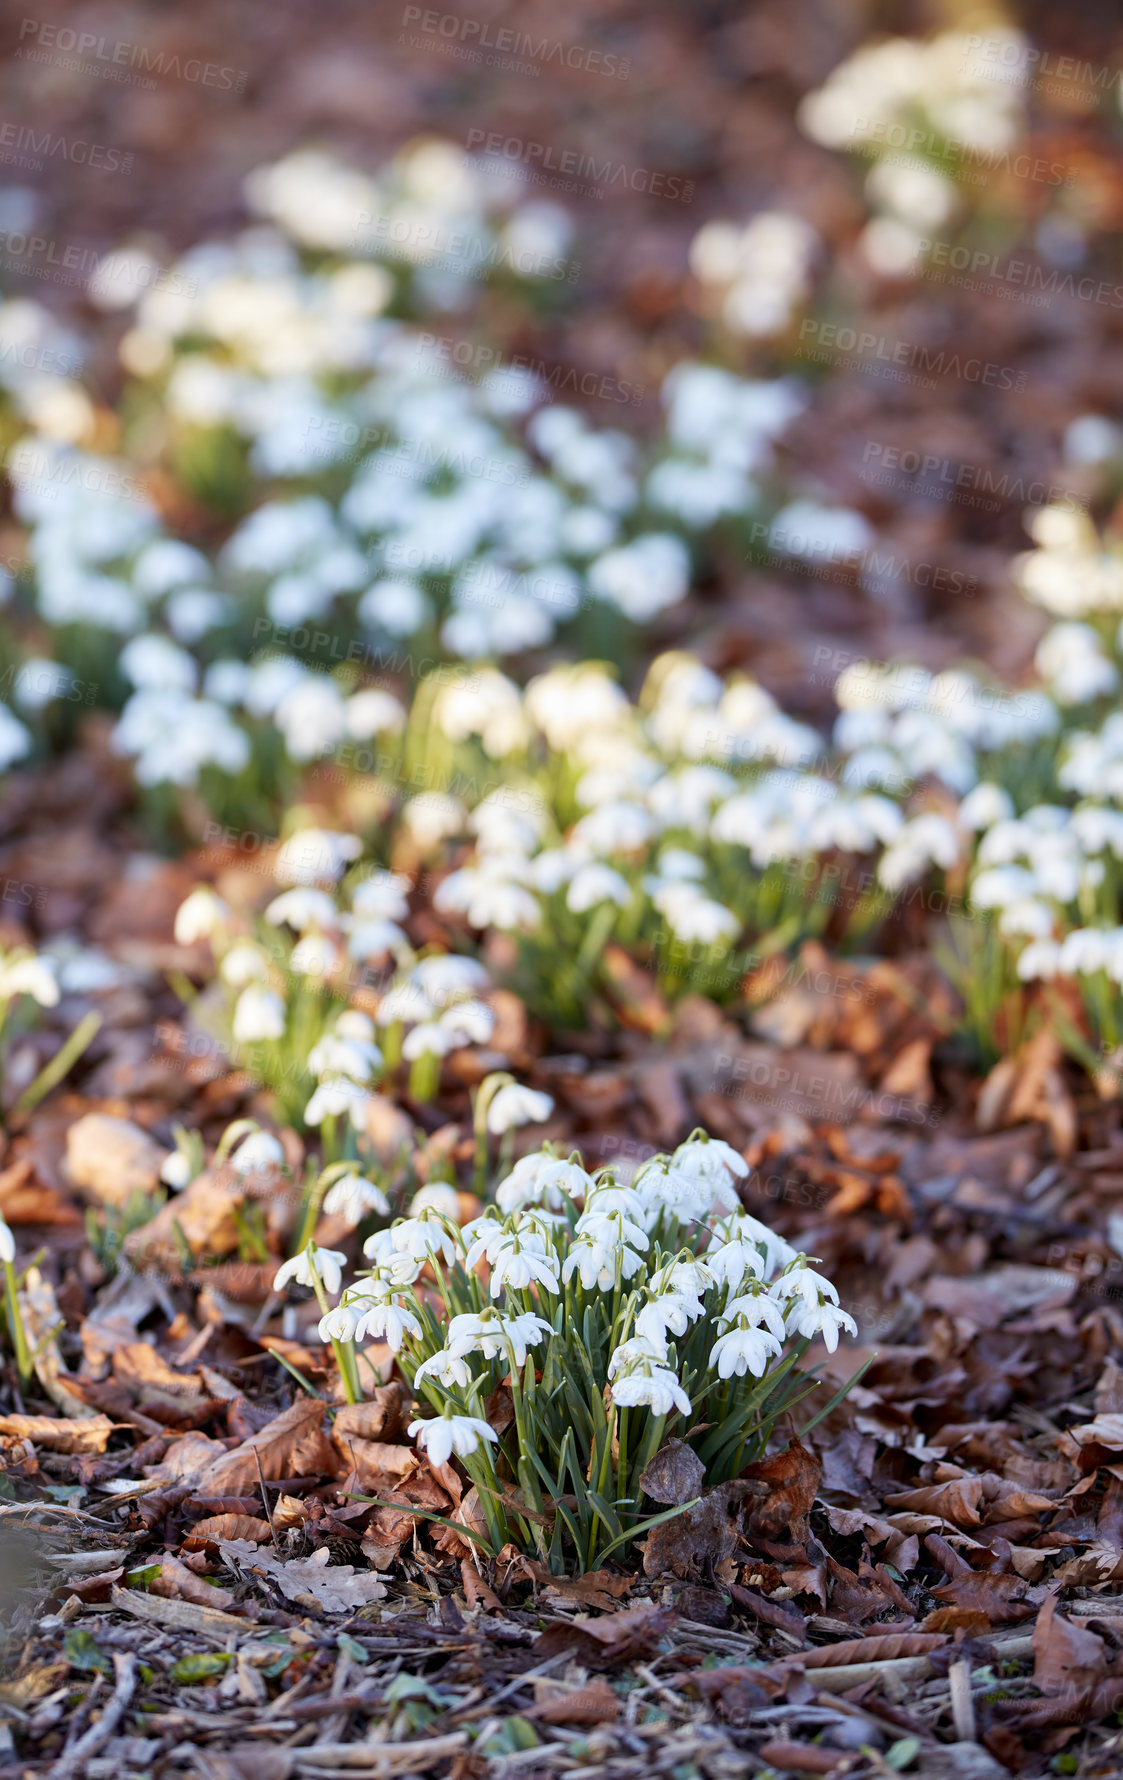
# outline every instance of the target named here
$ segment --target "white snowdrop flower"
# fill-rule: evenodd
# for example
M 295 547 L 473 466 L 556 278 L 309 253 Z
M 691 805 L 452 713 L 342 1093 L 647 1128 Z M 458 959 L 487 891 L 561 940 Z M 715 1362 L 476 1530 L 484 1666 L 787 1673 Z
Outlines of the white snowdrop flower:
M 346 701 L 344 715 L 347 733 L 356 740 L 367 740 L 383 734 L 399 734 L 405 727 L 406 713 L 400 701 L 383 689 L 373 687 L 360 690 Z
M 487 969 L 476 959 L 456 954 L 435 954 L 419 961 L 411 971 L 411 979 L 433 1008 L 442 1008 L 461 998 L 487 989 L 491 984 Z
M 414 1284 L 421 1273 L 424 1263 L 394 1250 L 390 1229 L 381 1229 L 367 1238 L 363 1246 L 364 1254 L 372 1263 L 372 1268 L 376 1276 L 374 1284 L 384 1293 L 405 1289 Z
M 686 944 L 699 944 L 709 946 L 734 939 L 741 932 L 742 922 L 731 910 L 714 900 L 698 894 L 693 885 L 675 884 L 660 898 L 659 907 L 676 938 Z
M 7 1263 L 14 1263 L 16 1252 L 15 1239 L 12 1231 L 4 1219 L 0 1216 L 0 1262 Z
M 230 1157 L 230 1166 L 240 1175 L 269 1172 L 284 1165 L 285 1153 L 280 1141 L 270 1133 L 260 1131 L 248 1134 L 237 1146 Z
M 242 988 L 251 983 L 266 981 L 269 973 L 269 960 L 260 947 L 250 940 L 238 940 L 224 955 L 219 964 L 219 974 L 222 980 L 232 988 Z
M 5 770 L 15 761 L 24 757 L 31 751 L 32 743 L 31 733 L 23 723 L 13 715 L 6 705 L 0 703 L 0 770 Z
M 765 1275 L 765 1263 L 756 1244 L 746 1239 L 714 1243 L 706 1252 L 706 1263 L 717 1284 L 729 1290 L 736 1290 L 748 1276 L 763 1279 Z
M 809 1308 L 815 1308 L 827 1301 L 837 1305 L 838 1293 L 833 1284 L 823 1276 L 817 1274 L 800 1260 L 776 1280 L 769 1289 L 772 1296 L 780 1301 L 798 1299 Z
M 775 1300 L 766 1290 L 750 1292 L 731 1301 L 719 1317 L 719 1325 L 737 1324 L 755 1328 L 765 1323 L 776 1338 L 782 1340 L 785 1333 L 784 1314 Z
M 557 1259 L 552 1255 L 546 1254 L 534 1239 L 513 1232 L 506 1234 L 502 1242 L 492 1245 L 490 1295 L 496 1299 L 505 1286 L 514 1290 L 527 1290 L 533 1283 L 554 1295 L 559 1291 Z
M 973 832 L 977 832 L 994 827 L 998 822 L 1015 818 L 1015 812 L 1012 800 L 1005 789 L 991 782 L 980 782 L 960 803 L 957 819 L 961 826 Z
M 445 1388 L 467 1388 L 473 1381 L 472 1370 L 462 1353 L 455 1353 L 447 1348 L 437 1351 L 417 1367 L 414 1377 L 415 1387 L 423 1378 L 433 1377 Z
M 409 942 L 402 928 L 393 920 L 358 918 L 351 916 L 343 916 L 340 923 L 347 932 L 347 952 L 353 958 L 369 962 L 389 954 L 400 960 L 409 953 Z
M 716 1138 L 691 1139 L 677 1147 L 671 1159 L 674 1168 L 691 1173 L 706 1185 L 713 1196 L 713 1205 L 732 1210 L 739 1208 L 740 1199 L 729 1177 L 744 1178 L 749 1174 L 749 1166 L 744 1157 L 730 1145 Z
M 346 712 L 343 698 L 335 681 L 322 674 L 308 674 L 281 698 L 274 713 L 274 719 L 282 734 L 289 756 L 296 761 L 309 761 L 328 753 L 342 741 L 347 733 Z
M 454 1046 L 451 1033 L 437 1021 L 419 1023 L 406 1035 L 402 1047 L 402 1054 L 407 1061 L 412 1062 L 426 1056 L 445 1057 Z
M 554 894 L 570 881 L 580 865 L 580 860 L 572 853 L 563 848 L 551 848 L 539 853 L 531 863 L 530 880 L 534 887 L 545 895 Z
M 314 928 L 333 930 L 338 923 L 338 912 L 333 898 L 325 891 L 310 887 L 298 887 L 284 892 L 269 903 L 265 911 L 265 920 L 274 926 L 287 925 L 299 933 Z
M 934 813 L 926 813 L 907 822 L 896 839 L 884 853 L 878 867 L 878 880 L 886 890 L 895 892 L 922 875 L 934 864 L 949 870 L 957 863 L 960 852 L 960 841 L 953 825 L 946 818 Z
M 478 1450 L 482 1441 L 498 1442 L 498 1436 L 488 1423 L 480 1418 L 446 1413 L 442 1416 L 426 1420 L 419 1419 L 412 1422 L 407 1430 L 408 1436 L 415 1440 L 434 1465 L 444 1465 L 454 1453 L 461 1458 L 469 1457 Z
M 292 835 L 282 845 L 273 864 L 274 876 L 279 883 L 287 885 L 312 885 L 322 882 L 337 883 L 348 863 L 359 857 L 363 845 L 356 835 L 311 828 Z
M 277 1040 L 283 1037 L 286 1029 L 286 1007 L 283 998 L 275 991 L 258 983 L 251 983 L 240 992 L 234 1010 L 232 1026 L 234 1039 L 241 1044 Z
M 490 1206 L 482 1215 L 464 1226 L 461 1234 L 466 1250 L 465 1266 L 468 1271 L 474 1270 L 481 1260 L 486 1259 L 490 1265 L 494 1254 L 511 1232 L 507 1222 L 497 1218 Z
M 1014 899 L 1001 911 L 998 924 L 1000 932 L 1007 937 L 1024 937 L 1032 939 L 1042 939 L 1051 936 L 1055 923 L 1054 914 L 1048 905 L 1035 897 L 1027 896 Z
M 296 974 L 312 978 L 324 979 L 336 970 L 341 961 L 341 953 L 334 940 L 327 935 L 313 931 L 304 934 L 293 949 L 289 961 L 290 969 Z
M 460 1201 L 457 1189 L 446 1181 L 433 1181 L 418 1189 L 410 1200 L 408 1216 L 415 1217 L 429 1211 L 448 1222 L 458 1224 L 460 1220 Z
M 367 1083 L 383 1062 L 381 1050 L 372 1042 L 349 1039 L 340 1035 L 337 1022 L 336 1030 L 321 1038 L 308 1054 L 307 1065 L 310 1073 L 316 1076 L 341 1075 L 360 1083 Z
M 180 1191 L 189 1184 L 191 1177 L 191 1168 L 187 1155 L 182 1151 L 177 1149 L 169 1153 L 162 1162 L 159 1177 L 162 1183 L 168 1186 L 174 1191 Z
M 312 1241 L 301 1252 L 283 1264 L 274 1277 L 272 1291 L 279 1293 L 289 1281 L 312 1288 L 316 1274 L 330 1297 L 339 1292 L 342 1280 L 342 1268 L 347 1259 L 345 1252 L 316 1247 Z
M 840 1330 L 844 1330 L 853 1336 L 857 1335 L 857 1325 L 850 1315 L 833 1304 L 822 1304 L 812 1307 L 800 1301 L 796 1301 L 789 1312 L 787 1319 L 788 1333 L 811 1339 L 820 1333 L 828 1352 L 833 1353 L 837 1350 Z
M 1061 947 L 1053 938 L 1039 938 L 1026 945 L 1017 962 L 1017 972 L 1019 979 L 1026 982 L 1039 980 L 1052 981 L 1058 974 L 1060 969 Z
M 464 806 L 457 798 L 436 792 L 422 794 L 409 800 L 402 809 L 401 819 L 417 843 L 424 848 L 436 847 L 442 841 L 462 832 L 466 817 Z
M 545 1336 L 553 1334 L 553 1326 L 546 1320 L 529 1312 L 511 1318 L 503 1317 L 494 1308 L 487 1308 L 481 1314 L 467 1313 L 453 1317 L 448 1327 L 447 1344 L 449 1351 L 459 1356 L 478 1351 L 484 1359 L 506 1358 L 513 1352 L 515 1366 L 525 1365 L 529 1348 L 540 1344 Z
M 210 886 L 199 885 L 193 890 L 177 910 L 174 926 L 174 936 L 177 944 L 188 946 L 223 929 L 230 917 L 230 909 Z
M 44 1007 L 54 1007 L 61 998 L 55 962 L 50 958 L 38 956 L 28 950 L 17 950 L 0 956 L 0 1003 L 12 1000 L 18 996 L 27 995 Z
M 416 1216 L 396 1221 L 390 1228 L 390 1245 L 395 1253 L 405 1255 L 415 1261 L 427 1261 L 439 1257 L 447 1267 L 453 1265 L 456 1257 L 456 1240 L 440 1218 L 431 1211 L 426 1211 Z
M 317 1326 L 318 1338 L 326 1344 L 332 1341 L 350 1342 L 354 1340 L 361 1314 L 359 1304 L 344 1302 L 332 1309 L 321 1318 Z
M 509 1083 L 500 1087 L 490 1100 L 487 1110 L 487 1128 L 494 1136 L 533 1122 L 543 1122 L 549 1119 L 554 1110 L 555 1102 L 549 1094 L 531 1089 L 519 1083 Z
M 745 1212 L 740 1212 L 719 1222 L 715 1227 L 715 1236 L 729 1242 L 745 1242 L 753 1244 L 763 1251 L 765 1277 L 771 1276 L 777 1269 L 786 1267 L 797 1258 L 797 1251 L 772 1229 Z
M 365 919 L 399 922 L 405 919 L 409 914 L 408 893 L 411 887 L 411 880 L 403 874 L 386 871 L 376 871 L 354 887 L 351 896 L 352 913 Z
M 447 1034 L 453 1049 L 468 1044 L 487 1045 L 494 1029 L 495 1017 L 491 1008 L 485 1003 L 475 1000 L 466 1000 L 454 1004 L 441 1013 L 438 1023 Z
M 1103 653 L 1098 634 L 1091 625 L 1069 622 L 1055 624 L 1041 641 L 1035 655 L 1035 665 L 1042 678 L 1048 682 L 1053 697 L 1063 704 L 1081 704 L 1115 691 L 1119 683 L 1118 670 Z
M 535 931 L 541 924 L 541 909 L 532 893 L 520 885 L 478 874 L 466 912 L 470 925 L 481 929 L 493 927 L 501 931 Z
M 567 906 L 573 913 L 584 913 L 606 902 L 610 902 L 621 908 L 629 906 L 633 899 L 633 893 L 626 879 L 612 868 L 600 862 L 594 862 L 579 868 L 569 885 L 566 897 Z
M 683 598 L 690 583 L 690 555 L 680 539 L 668 533 L 645 534 L 595 559 L 588 569 L 588 585 L 594 596 L 616 606 L 634 622 L 644 623 Z
M 212 663 L 206 670 L 203 682 L 203 691 L 206 698 L 222 705 L 234 705 L 242 703 L 249 687 L 251 670 L 242 661 L 223 659 Z
M 612 1400 L 618 1408 L 647 1407 L 658 1417 L 666 1416 L 676 1409 L 684 1415 L 690 1415 L 692 1405 L 676 1374 L 670 1370 L 656 1365 L 648 1365 L 625 1372 L 612 1381 L 611 1390 Z
M 1077 928 L 1070 931 L 1061 942 L 1058 964 L 1059 973 L 1063 975 L 1091 975 L 1106 968 L 1109 956 L 1110 937 L 1105 929 Z
M 588 1229 L 575 1236 L 562 1266 L 562 1279 L 566 1284 L 577 1272 L 584 1290 L 607 1292 L 614 1289 L 618 1278 L 625 1281 L 635 1276 L 645 1266 L 643 1254 L 623 1245 L 610 1220 L 600 1220 L 597 1227 Z M 645 1233 L 644 1246 L 648 1245 Z
M 762 1328 L 742 1326 L 719 1337 L 711 1349 L 708 1364 L 711 1369 L 716 1369 L 720 1378 L 726 1380 L 734 1376 L 743 1377 L 747 1371 L 759 1378 L 763 1375 L 771 1358 L 778 1357 L 782 1352 L 781 1341 Z
M 372 1181 L 356 1172 L 344 1175 L 331 1186 L 323 1201 L 323 1209 L 329 1215 L 342 1217 L 352 1228 L 372 1213 L 383 1216 L 389 1215 L 389 1203 L 384 1192 Z
M 366 1107 L 371 1097 L 362 1085 L 342 1076 L 321 1079 L 305 1107 L 304 1117 L 307 1124 L 317 1126 L 325 1119 L 348 1115 L 355 1129 L 362 1129 Z
M 416 1316 L 392 1294 L 380 1296 L 362 1296 L 353 1300 L 360 1313 L 353 1338 L 357 1341 L 384 1341 L 395 1353 L 399 1352 L 406 1333 L 416 1338 L 422 1335 L 422 1327 Z M 402 1281 L 407 1285 L 413 1281 Z
M 607 1377 L 611 1381 L 621 1373 L 639 1365 L 650 1363 L 665 1365 L 668 1357 L 666 1341 L 636 1336 L 628 1339 L 617 1346 L 610 1355 L 607 1370 Z
M 122 671 L 135 687 L 155 690 L 193 692 L 197 679 L 197 666 L 192 656 L 169 639 L 153 632 L 132 638 L 121 651 L 119 661 Z
M 610 1212 L 600 1205 L 598 1196 L 594 1195 L 590 1207 L 583 1212 L 578 1219 L 575 1227 L 577 1235 L 606 1243 L 623 1244 L 642 1250 L 648 1248 L 648 1236 L 646 1230 L 631 1220 L 621 1211 Z
M 651 813 L 638 804 L 625 801 L 615 801 L 603 805 L 581 818 L 575 825 L 570 838 L 570 845 L 587 850 L 594 855 L 635 852 L 643 848 L 655 832 L 656 825 Z
M 635 1321 L 636 1332 L 642 1338 L 657 1342 L 669 1332 L 677 1336 L 685 1336 L 691 1321 L 704 1314 L 704 1308 L 698 1299 L 671 1293 L 650 1299 L 638 1312 Z
M 658 1156 L 643 1164 L 634 1177 L 633 1184 L 651 1218 L 666 1213 L 682 1222 L 692 1222 L 707 1215 L 713 1205 L 713 1195 L 710 1187 L 697 1171 L 676 1168 L 669 1157 Z
M 593 1187 L 592 1178 L 578 1165 L 540 1151 L 521 1157 L 515 1164 L 511 1172 L 496 1188 L 496 1200 L 501 1210 L 509 1214 L 532 1204 L 545 1205 L 550 1211 L 561 1211 L 566 1201 L 587 1198 Z
M 372 584 L 361 597 L 358 606 L 358 618 L 365 625 L 382 630 L 395 637 L 413 636 L 432 618 L 432 604 L 417 582 L 408 579 L 386 577 Z

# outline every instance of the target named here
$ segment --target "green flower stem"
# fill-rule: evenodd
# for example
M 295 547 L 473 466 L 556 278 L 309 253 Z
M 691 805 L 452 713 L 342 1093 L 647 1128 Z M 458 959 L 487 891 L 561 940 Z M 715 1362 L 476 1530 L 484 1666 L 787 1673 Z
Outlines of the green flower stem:
M 473 1116 L 475 1143 L 474 1190 L 478 1197 L 483 1198 L 486 1192 L 489 1148 L 489 1138 L 487 1118 L 491 1100 L 500 1087 L 513 1083 L 515 1078 L 507 1072 L 497 1072 L 486 1077 L 480 1085 L 475 1098 Z
M 93 1040 L 102 1025 L 102 1016 L 96 1012 L 90 1011 L 72 1032 L 53 1059 L 46 1064 L 16 1102 L 13 1112 L 18 1115 L 30 1112 L 64 1077 Z
M 363 1400 L 354 1344 L 331 1337 L 331 1344 L 336 1358 L 348 1404 L 355 1404 Z M 309 1265 L 313 1286 L 322 1315 L 327 1315 L 331 1308 L 314 1261 L 310 1255 Z
M 20 1380 L 24 1385 L 30 1380 L 33 1370 L 33 1362 L 26 1338 L 18 1296 L 18 1287 L 14 1264 L 7 1260 L 4 1265 L 6 1295 L 9 1326 Z
M 413 1060 L 410 1070 L 409 1081 L 409 1093 L 412 1098 L 421 1103 L 428 1103 L 435 1098 L 439 1088 L 441 1069 L 441 1056 L 431 1052 L 427 1052 Z
M 590 922 L 576 958 L 574 968 L 576 977 L 583 987 L 587 984 L 613 930 L 618 912 L 616 905 L 610 901 L 598 906 Z

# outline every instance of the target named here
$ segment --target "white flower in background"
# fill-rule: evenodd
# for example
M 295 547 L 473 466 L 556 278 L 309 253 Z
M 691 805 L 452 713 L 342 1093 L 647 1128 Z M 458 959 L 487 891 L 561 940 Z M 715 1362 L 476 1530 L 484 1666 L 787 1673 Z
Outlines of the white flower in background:
M 359 1083 L 367 1083 L 383 1064 L 382 1052 L 372 1041 L 348 1038 L 340 1034 L 337 1022 L 335 1030 L 325 1035 L 309 1052 L 307 1061 L 309 1072 L 318 1077 L 341 1075 Z
M 468 1457 L 478 1450 L 482 1441 L 498 1442 L 498 1436 L 488 1423 L 480 1418 L 446 1413 L 442 1416 L 426 1420 L 418 1419 L 412 1422 L 407 1429 L 408 1436 L 414 1439 L 434 1465 L 444 1465 L 453 1454 L 461 1458 Z
M 496 1202 L 502 1211 L 509 1214 L 532 1204 L 541 1205 L 554 1212 L 561 1211 L 568 1200 L 588 1199 L 594 1188 L 593 1178 L 578 1164 L 551 1156 L 544 1150 L 521 1157 L 515 1164 L 511 1172 L 496 1188 Z
M 1013 802 L 1006 790 L 994 783 L 980 782 L 960 803 L 956 819 L 961 827 L 973 832 L 990 829 L 1000 822 L 1013 819 L 1015 814 Z
M 31 733 L 23 723 L 13 715 L 6 705 L 0 702 L 0 770 L 5 770 L 17 760 L 23 758 L 31 751 L 32 743 Z
M 7 1263 L 13 1263 L 16 1255 L 16 1248 L 14 1236 L 12 1231 L 4 1219 L 0 1216 L 0 1262 Z
M 1081 704 L 1112 693 L 1119 687 L 1119 674 L 1114 664 L 1103 652 L 1099 637 L 1090 625 L 1075 623 L 1058 623 L 1053 626 L 1040 643 L 1035 654 L 1035 665 L 1056 700 L 1062 705 Z
M 278 883 L 289 885 L 307 885 L 338 882 L 348 864 L 354 861 L 361 853 L 362 843 L 355 835 L 310 828 L 290 836 L 281 846 L 274 862 L 274 875 Z
M 265 920 L 275 926 L 287 925 L 300 933 L 313 928 L 332 931 L 338 924 L 338 912 L 334 900 L 326 891 L 309 887 L 299 887 L 284 892 L 269 903 L 265 911 Z
M 279 993 L 258 983 L 252 983 L 242 990 L 235 1005 L 232 1024 L 233 1036 L 238 1043 L 251 1043 L 280 1040 L 286 1031 L 286 1004 Z
M 356 1172 L 341 1176 L 329 1189 L 323 1201 L 323 1211 L 329 1215 L 342 1217 L 350 1226 L 355 1226 L 372 1213 L 383 1216 L 389 1215 L 390 1206 L 385 1193 L 371 1180 Z
M 238 940 L 222 957 L 219 964 L 219 976 L 231 988 L 243 988 L 252 982 L 266 980 L 269 973 L 269 960 L 260 947 L 248 940 Z
M 566 897 L 566 905 L 573 913 L 584 913 L 604 903 L 613 903 L 620 908 L 628 907 L 633 899 L 633 893 L 626 879 L 612 868 L 599 862 L 594 862 L 579 868 L 570 882 Z
M 800 1259 L 775 1281 L 770 1288 L 771 1295 L 779 1300 L 800 1300 L 807 1308 L 815 1309 L 828 1300 L 837 1306 L 838 1300 L 837 1290 L 829 1280 L 817 1274 Z
M 270 1172 L 285 1165 L 285 1152 L 278 1138 L 269 1133 L 260 1131 L 248 1134 L 230 1155 L 230 1166 L 240 1175 Z
M 230 909 L 210 886 L 200 885 L 188 895 L 177 911 L 174 926 L 174 935 L 177 945 L 190 946 L 223 930 L 230 917 Z
M 495 1019 L 493 1011 L 487 1004 L 474 1000 L 466 1000 L 449 1006 L 440 1014 L 438 1023 L 449 1039 L 451 1048 L 458 1048 L 470 1044 L 487 1045 L 494 1029 Z
M 1055 940 L 1046 937 L 1030 941 L 1019 956 L 1017 963 L 1017 973 L 1020 980 L 1027 982 L 1040 980 L 1051 981 L 1060 973 L 1061 947 Z
M 352 914 L 367 920 L 397 922 L 403 921 L 409 914 L 408 894 L 411 888 L 411 879 L 404 874 L 387 871 L 374 871 L 353 888 L 351 895 Z
M 412 1062 L 426 1056 L 445 1057 L 454 1046 L 453 1035 L 439 1022 L 427 1021 L 414 1026 L 403 1041 L 402 1054 L 406 1060 Z
M 178 1149 L 169 1153 L 162 1162 L 159 1177 L 162 1183 L 168 1186 L 174 1191 L 179 1191 L 188 1185 L 192 1177 L 191 1166 L 187 1155 Z
M 314 1243 L 309 1243 L 303 1251 L 283 1264 L 274 1277 L 272 1289 L 277 1294 L 290 1282 L 312 1288 L 317 1275 L 327 1295 L 334 1296 L 340 1291 L 342 1280 L 342 1268 L 348 1258 L 345 1253 L 317 1247 Z
M 498 1135 L 532 1122 L 546 1122 L 553 1112 L 555 1103 L 551 1096 L 516 1083 L 508 1083 L 498 1089 L 489 1102 L 487 1110 L 487 1126 L 490 1133 Z
M 345 1076 L 337 1075 L 321 1079 L 305 1107 L 304 1117 L 307 1124 L 317 1126 L 327 1118 L 337 1118 L 347 1114 L 356 1130 L 363 1129 L 366 1108 L 371 1096 L 363 1085 Z
M 58 1004 L 60 994 L 56 966 L 52 959 L 39 956 L 28 950 L 17 949 L 6 954 L 0 953 L 0 1003 L 11 1001 L 19 996 L 27 995 L 44 1007 L 52 1007 Z

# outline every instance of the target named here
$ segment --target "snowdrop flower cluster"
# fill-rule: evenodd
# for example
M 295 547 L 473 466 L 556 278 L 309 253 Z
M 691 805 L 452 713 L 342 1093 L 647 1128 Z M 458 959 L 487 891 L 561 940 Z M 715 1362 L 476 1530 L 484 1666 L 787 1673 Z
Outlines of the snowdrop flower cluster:
M 866 156 L 873 161 L 866 180 L 866 198 L 875 212 L 861 239 L 868 259 L 877 271 L 894 277 L 917 266 L 922 240 L 952 222 L 980 169 L 991 170 L 1014 148 L 1025 129 L 1024 95 L 1017 84 L 994 75 L 1005 70 L 1006 55 L 1025 56 L 1026 46 L 1018 34 L 1000 26 L 986 34 L 1002 53 L 1002 64 L 987 58 L 979 37 L 948 30 L 926 42 L 900 37 L 864 45 L 832 72 L 823 86 L 805 97 L 798 116 L 807 135 L 824 146 Z
M 815 230 L 801 218 L 784 211 L 762 211 L 743 228 L 719 219 L 705 224 L 691 244 L 690 266 L 723 324 L 733 332 L 751 337 L 769 337 L 786 331 L 796 310 L 810 295 L 812 269 L 820 244 Z
M 485 1509 L 490 1535 L 590 1561 L 644 1531 L 641 1474 L 669 1430 L 696 1448 L 713 1483 L 733 1475 L 767 1443 L 772 1426 L 805 1382 L 793 1368 L 814 1339 L 834 1353 L 842 1333 L 857 1333 L 832 1284 L 780 1236 L 743 1210 L 738 1188 L 749 1168 L 738 1151 L 698 1130 L 671 1155 L 654 1157 L 627 1183 L 609 1167 L 590 1174 L 578 1158 L 542 1150 L 523 1157 L 497 1187 L 496 1202 L 463 1227 L 430 1205 L 375 1232 L 364 1245 L 369 1268 L 344 1288 L 334 1253 L 310 1246 L 279 1271 L 277 1290 L 290 1279 L 343 1297 L 333 1310 L 321 1299 L 320 1339 L 334 1343 L 350 1370 L 354 1343 L 382 1341 L 394 1352 L 419 1401 L 436 1414 L 415 1420 L 409 1432 L 437 1463 L 456 1453 L 484 1496 L 506 1479 L 506 1501 L 515 1487 L 536 1517 L 569 1492 L 562 1486 L 576 1474 L 587 1482 L 573 1513 L 559 1511 L 550 1539 L 541 1531 L 551 1520 L 526 1517 L 492 1493 Z M 496 1428 L 487 1412 L 501 1385 L 509 1392 L 512 1420 Z M 615 1518 L 594 1512 L 587 1491 L 615 1502 Z

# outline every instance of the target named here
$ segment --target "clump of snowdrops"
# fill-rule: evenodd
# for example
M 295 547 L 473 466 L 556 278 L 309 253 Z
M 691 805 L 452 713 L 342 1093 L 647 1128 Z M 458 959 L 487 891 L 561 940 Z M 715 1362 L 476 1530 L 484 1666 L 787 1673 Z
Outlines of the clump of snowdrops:
M 730 1479 L 766 1450 L 777 1426 L 818 1383 L 799 1368 L 817 1336 L 834 1352 L 841 1332 L 857 1333 L 831 1282 L 780 1236 L 743 1211 L 735 1183 L 748 1167 L 736 1150 L 698 1130 L 672 1154 L 652 1157 L 627 1184 L 611 1166 L 590 1174 L 577 1157 L 544 1149 L 521 1158 L 496 1188 L 495 1202 L 463 1228 L 437 1198 L 366 1239 L 367 1268 L 343 1286 L 344 1255 L 309 1243 L 276 1275 L 275 1290 L 292 1280 L 314 1288 L 323 1310 L 319 1334 L 336 1348 L 349 1397 L 358 1378 L 357 1352 L 368 1340 L 388 1343 L 418 1402 L 409 1433 L 435 1463 L 457 1456 L 478 1493 L 479 1541 L 495 1554 L 510 1540 L 535 1553 L 555 1571 L 593 1566 L 626 1548 L 668 1515 L 645 1506 L 643 1475 L 666 1439 L 679 1437 L 703 1460 L 707 1486 Z

